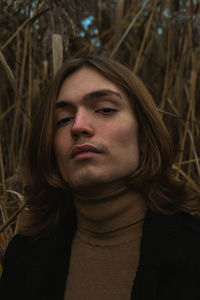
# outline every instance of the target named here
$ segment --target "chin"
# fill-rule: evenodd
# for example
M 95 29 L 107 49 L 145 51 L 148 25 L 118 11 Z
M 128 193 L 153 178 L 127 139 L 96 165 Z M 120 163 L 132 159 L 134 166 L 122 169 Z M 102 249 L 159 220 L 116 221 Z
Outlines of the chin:
M 80 177 L 76 179 L 69 181 L 69 185 L 72 189 L 73 190 L 84 190 L 95 186 L 101 184 L 101 181 L 99 179 L 92 177 L 86 176 L 88 177 L 82 178 L 80 178 Z
M 89 171 L 85 171 L 84 174 L 76 174 L 76 176 L 71 177 L 68 181 L 68 183 L 72 190 L 81 190 L 92 189 L 102 186 L 106 183 L 110 182 L 109 177 L 104 174 L 98 174 L 95 172 Z

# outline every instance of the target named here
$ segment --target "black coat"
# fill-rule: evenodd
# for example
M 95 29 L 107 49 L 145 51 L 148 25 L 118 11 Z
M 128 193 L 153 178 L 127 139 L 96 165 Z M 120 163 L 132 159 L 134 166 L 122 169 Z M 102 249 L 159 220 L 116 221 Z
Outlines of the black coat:
M 171 216 L 165 216 L 148 212 L 144 222 L 139 265 L 133 287 L 131 300 L 200 300 L 200 220 L 184 213 L 178 213 Z M 70 229 L 66 234 L 60 228 L 54 236 L 33 241 L 28 238 L 21 235 L 16 235 L 9 244 L 4 261 L 4 269 L 0 283 L 0 300 L 16 299 L 25 300 L 63 300 L 69 262 L 71 245 L 75 229 Z M 76 299 L 79 300 L 88 300 L 86 299 Z

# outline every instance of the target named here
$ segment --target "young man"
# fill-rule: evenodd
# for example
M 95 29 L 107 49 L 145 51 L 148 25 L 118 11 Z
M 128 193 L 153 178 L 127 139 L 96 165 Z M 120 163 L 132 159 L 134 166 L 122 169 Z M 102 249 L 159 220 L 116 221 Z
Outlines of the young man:
M 40 299 L 126 300 L 130 299 L 139 300 L 169 300 L 200 299 L 200 223 L 198 218 L 191 215 L 199 211 L 199 197 L 190 191 L 180 182 L 176 181 L 172 172 L 172 154 L 170 138 L 150 95 L 140 80 L 125 67 L 110 59 L 93 56 L 82 59 L 75 59 L 65 63 L 54 79 L 37 115 L 28 143 L 24 168 L 24 175 L 26 207 L 20 227 L 20 233 L 13 238 L 7 250 L 0 288 L 0 295 L 4 295 L 4 299 Z

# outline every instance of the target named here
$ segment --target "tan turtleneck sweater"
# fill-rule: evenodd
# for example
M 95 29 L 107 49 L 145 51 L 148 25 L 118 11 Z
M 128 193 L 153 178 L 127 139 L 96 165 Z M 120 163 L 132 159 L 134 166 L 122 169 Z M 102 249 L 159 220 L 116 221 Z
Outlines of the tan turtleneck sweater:
M 143 221 L 146 209 L 144 199 L 137 193 L 126 188 L 123 188 L 105 197 L 87 197 L 75 196 L 74 202 L 77 214 L 78 226 L 76 234 L 72 244 L 72 249 L 64 300 L 70 300 L 129 300 L 139 261 L 140 245 L 142 231 Z

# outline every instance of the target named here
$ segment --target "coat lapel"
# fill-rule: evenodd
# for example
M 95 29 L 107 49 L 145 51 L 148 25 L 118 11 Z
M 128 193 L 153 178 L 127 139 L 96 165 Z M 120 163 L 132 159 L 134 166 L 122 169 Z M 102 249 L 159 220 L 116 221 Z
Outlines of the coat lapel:
M 177 299 L 176 296 L 171 295 L 168 299 L 167 294 L 169 293 L 170 285 L 173 290 L 174 281 L 173 278 L 180 272 L 184 265 L 185 259 L 183 252 L 182 239 L 183 241 L 182 224 L 182 216 L 180 212 L 171 216 L 167 216 L 153 213 L 152 211 L 148 211 L 144 222 L 143 233 L 141 244 L 139 268 L 138 269 L 133 287 L 131 299 L 138 300 L 144 300 L 148 299 L 159 300 L 171 299 L 169 300 Z M 165 292 L 165 287 L 168 283 L 168 288 Z
M 58 227 L 55 233 L 48 237 L 35 240 L 30 240 L 27 244 L 26 250 L 20 264 L 24 270 L 26 274 L 26 289 L 25 293 L 26 295 L 25 299 L 34 300 L 32 299 L 43 300 L 63 300 L 66 281 L 68 270 L 71 249 L 71 245 L 74 234 L 74 226 L 71 225 L 66 231 L 66 224 Z

